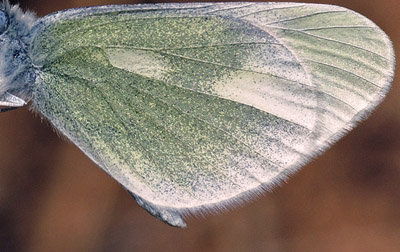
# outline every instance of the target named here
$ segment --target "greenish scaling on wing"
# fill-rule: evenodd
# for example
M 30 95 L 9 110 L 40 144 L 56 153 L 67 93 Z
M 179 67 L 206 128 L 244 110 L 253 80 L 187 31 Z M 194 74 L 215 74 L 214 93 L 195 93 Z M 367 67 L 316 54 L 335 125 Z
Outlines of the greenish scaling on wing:
M 358 121 L 366 117 L 377 105 L 388 91 L 393 76 L 394 58 L 391 42 L 377 26 L 363 16 L 344 8 L 328 5 L 288 3 L 188 3 L 172 4 L 107 6 L 68 10 L 48 15 L 40 19 L 30 28 L 27 53 L 31 62 L 28 68 L 34 79 L 23 93 L 0 87 L 0 95 L 11 95 L 33 103 L 33 107 L 82 150 L 96 163 L 126 188 L 141 206 L 160 219 L 174 226 L 186 226 L 182 216 L 192 212 L 223 209 L 247 200 L 261 191 L 272 188 L 337 140 Z

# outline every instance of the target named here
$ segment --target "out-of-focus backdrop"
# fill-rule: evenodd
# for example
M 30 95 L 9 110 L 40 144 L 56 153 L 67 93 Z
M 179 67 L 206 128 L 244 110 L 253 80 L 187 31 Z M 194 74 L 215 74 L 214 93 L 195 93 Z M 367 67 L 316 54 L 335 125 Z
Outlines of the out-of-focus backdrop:
M 188 229 L 173 228 L 157 220 L 139 207 L 123 188 L 88 159 L 77 147 L 59 138 L 48 124 L 24 108 L 0 114 L 0 251 L 226 251 L 268 251 L 279 252 L 296 251 L 353 252 L 360 251 L 383 252 L 400 252 L 400 82 L 396 76 L 392 89 L 382 104 L 369 118 L 320 157 L 305 167 L 284 185 L 248 204 L 225 213 L 188 219 Z M 307 1 L 303 2 L 315 2 L 339 5 L 352 9 L 368 17 L 381 27 L 392 39 L 396 51 L 400 53 L 400 0 L 357 0 Z M 107 4 L 135 3 L 134 1 L 90 0 L 39 0 L 21 1 L 23 9 L 31 9 L 41 16 L 67 8 Z

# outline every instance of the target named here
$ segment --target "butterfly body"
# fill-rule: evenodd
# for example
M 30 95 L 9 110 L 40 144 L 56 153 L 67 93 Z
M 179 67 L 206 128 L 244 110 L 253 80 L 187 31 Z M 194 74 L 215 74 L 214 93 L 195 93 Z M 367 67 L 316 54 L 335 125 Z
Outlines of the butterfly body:
M 98 165 L 126 188 L 141 206 L 160 219 L 174 226 L 185 226 L 182 214 L 224 208 L 241 202 L 262 191 L 273 187 L 339 138 L 359 120 L 365 117 L 382 99 L 390 86 L 394 63 L 392 47 L 386 35 L 369 20 L 349 10 L 335 6 L 288 3 L 210 3 L 108 6 L 68 10 L 48 15 L 31 24 L 34 16 L 24 14 L 16 7 L 14 17 L 8 4 L 2 3 L 6 19 L 19 26 L 8 26 L 1 36 L 5 66 L 1 70 L 0 104 L 11 106 L 16 99 L 32 102 L 33 109 L 50 121 L 53 126 L 75 144 Z
M 32 37 L 31 30 L 32 26 L 36 19 L 34 15 L 29 13 L 25 14 L 18 8 L 16 6 L 12 7 L 6 2 L 1 5 L 6 10 L 0 13 L 0 30 L 3 30 L 1 37 L 1 41 L 0 54 L 1 58 L 0 67 L 1 71 L 0 88 L 0 94 L 13 94 L 16 96 L 11 98 L 11 104 L 3 104 L 6 105 L 13 105 L 20 106 L 25 104 L 21 100 L 27 101 L 31 99 L 32 89 L 37 75 L 31 59 L 29 56 L 29 48 Z

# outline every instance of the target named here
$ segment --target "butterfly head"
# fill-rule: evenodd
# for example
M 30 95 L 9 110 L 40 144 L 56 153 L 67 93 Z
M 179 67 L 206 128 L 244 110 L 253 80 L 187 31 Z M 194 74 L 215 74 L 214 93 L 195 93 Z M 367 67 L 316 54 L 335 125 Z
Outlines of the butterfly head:
M 0 2 L 0 105 L 7 106 L 21 106 L 21 101 L 26 101 L 30 99 L 32 92 L 30 87 L 33 85 L 35 79 L 34 70 L 32 66 L 32 62 L 29 56 L 29 47 L 32 36 L 31 29 L 34 24 L 36 19 L 35 15 L 29 13 L 25 13 L 17 6 L 11 6 L 8 1 Z

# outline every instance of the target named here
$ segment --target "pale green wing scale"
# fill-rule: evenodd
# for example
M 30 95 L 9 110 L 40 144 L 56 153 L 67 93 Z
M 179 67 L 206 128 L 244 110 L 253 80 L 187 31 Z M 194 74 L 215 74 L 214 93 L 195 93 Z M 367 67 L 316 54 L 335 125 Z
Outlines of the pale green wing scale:
M 140 205 L 165 222 L 177 226 L 184 226 L 183 215 L 198 211 L 219 210 L 244 201 L 259 193 L 276 185 L 334 142 L 363 118 L 379 103 L 389 89 L 393 74 L 394 62 L 392 45 L 387 37 L 374 23 L 354 12 L 337 6 L 291 3 L 198 3 L 100 7 L 67 10 L 44 17 L 34 28 L 31 57 L 40 74 L 33 95 L 34 107 L 103 169 L 130 191 Z

